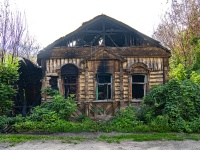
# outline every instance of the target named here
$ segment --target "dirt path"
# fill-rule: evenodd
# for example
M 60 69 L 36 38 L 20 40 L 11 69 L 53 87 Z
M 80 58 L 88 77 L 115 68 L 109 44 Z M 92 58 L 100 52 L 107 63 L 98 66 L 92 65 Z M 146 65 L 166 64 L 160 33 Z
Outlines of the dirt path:
M 124 141 L 119 144 L 115 143 L 109 143 L 93 141 L 86 141 L 82 142 L 79 144 L 75 144 L 63 143 L 60 141 L 44 141 L 46 142 L 37 141 L 27 142 L 18 144 L 14 146 L 10 147 L 8 143 L 0 143 L 0 150 L 200 150 L 200 141 L 195 141 L 187 140 L 185 141 L 156 141 L 142 142 Z
M 9 143 L 0 143 L 0 150 L 200 150 L 200 141 L 187 140 L 183 141 L 152 141 L 140 142 L 128 141 L 128 140 L 120 142 L 120 144 L 116 143 L 109 143 L 97 141 L 96 140 L 80 142 L 79 144 L 68 143 L 64 143 L 61 141 L 54 140 L 52 141 L 48 140 L 46 141 L 33 141 L 16 144 L 17 145 L 12 146 L 11 147 Z M 97 137 L 103 134 L 104 135 L 110 136 L 114 135 L 118 135 L 121 133 L 117 133 L 113 132 L 111 133 L 91 132 L 84 132 L 80 133 L 66 133 L 52 134 L 50 135 L 61 136 L 65 136 L 89 137 L 93 139 L 97 139 Z

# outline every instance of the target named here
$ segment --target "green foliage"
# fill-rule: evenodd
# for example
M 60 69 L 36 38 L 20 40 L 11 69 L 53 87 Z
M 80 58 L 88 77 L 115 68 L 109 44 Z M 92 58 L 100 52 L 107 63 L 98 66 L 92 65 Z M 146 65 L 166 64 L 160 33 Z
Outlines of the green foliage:
M 200 74 L 196 73 L 198 72 L 192 71 L 192 73 L 190 75 L 190 80 L 194 83 L 200 85 Z
M 58 93 L 60 92 L 51 88 L 46 88 L 42 90 L 42 94 L 47 93 L 45 94 L 52 96 L 60 94 Z
M 30 116 L 29 116 L 25 119 L 32 121 L 40 121 L 44 123 L 48 123 L 53 122 L 59 119 L 60 119 L 58 115 L 55 111 L 49 110 L 49 109 L 45 107 L 38 106 L 36 107 L 35 107 Z
M 74 101 L 74 95 L 70 95 L 66 100 L 63 95 L 59 94 L 57 91 L 53 90 L 49 90 L 50 92 L 55 94 L 53 97 L 52 102 L 47 102 L 40 105 L 42 106 L 38 106 L 33 109 L 30 116 L 27 118 L 32 121 L 37 121 L 52 122 L 59 119 L 68 120 L 69 120 L 71 115 L 77 108 L 77 106 L 75 102 Z
M 15 97 L 16 91 L 16 90 L 14 87 L 14 85 L 18 79 L 19 76 L 18 71 L 18 61 L 16 58 L 12 58 L 12 56 L 10 55 L 6 56 L 5 57 L 4 62 L 0 62 L 0 115 L 9 115 L 12 110 L 13 103 L 12 99 L 14 95 Z
M 187 75 L 186 76 L 186 71 L 184 66 L 182 65 L 184 64 L 178 64 L 176 67 L 172 68 L 169 75 L 171 76 L 169 77 L 173 79 L 174 78 L 180 81 L 183 80 L 185 80 Z
M 200 135 L 198 134 L 182 134 L 184 133 L 179 134 L 171 133 L 156 133 L 144 134 L 140 133 L 138 134 L 118 134 L 110 136 L 105 135 L 103 134 L 95 138 L 87 136 L 86 137 L 78 136 L 69 136 L 49 135 L 30 135 L 10 134 L 0 134 L 0 142 L 3 143 L 11 143 L 10 147 L 11 146 L 18 143 L 30 141 L 44 141 L 51 140 L 61 141 L 64 143 L 72 143 L 76 144 L 83 141 L 95 140 L 101 141 L 105 141 L 110 143 L 113 142 L 120 143 L 120 142 L 125 140 L 140 141 L 150 141 L 157 140 L 161 141 L 174 140 L 178 141 L 189 140 L 200 140 Z
M 0 129 L 4 128 L 5 126 L 9 124 L 14 122 L 14 119 L 10 117 L 2 116 L 0 116 Z
M 109 143 L 113 142 L 120 143 L 120 141 L 128 140 L 137 141 L 146 141 L 165 140 L 178 140 L 182 141 L 187 139 L 194 140 L 199 140 L 200 138 L 200 136 L 197 134 L 182 134 L 166 133 L 151 133 L 149 134 L 123 134 L 111 136 L 101 135 L 98 139 L 102 141 L 107 141 Z
M 52 102 L 48 105 L 48 109 L 56 112 L 60 118 L 65 120 L 69 120 L 72 113 L 77 109 L 77 105 L 74 101 L 74 97 L 76 96 L 71 94 L 66 100 L 63 95 L 59 94 L 58 94 L 54 96 Z
M 96 132 L 100 131 L 109 132 L 113 131 L 124 132 L 140 131 L 145 132 L 149 132 L 150 130 L 151 129 L 144 125 L 143 126 L 142 122 L 137 119 L 136 114 L 135 108 L 131 106 L 129 106 L 125 109 L 119 111 L 116 116 L 113 117 L 110 121 L 106 122 L 99 122 L 93 121 L 87 117 L 83 117 L 80 122 L 72 122 L 65 120 L 61 118 L 54 118 L 56 119 L 51 118 L 51 116 L 45 114 L 49 114 L 47 113 L 43 113 L 47 111 L 45 110 L 41 110 L 37 108 L 36 108 L 34 113 L 32 113 L 28 119 L 27 118 L 25 122 L 18 122 L 15 124 L 16 128 L 20 131 L 23 131 L 42 132 L 40 131 L 47 132 Z M 35 113 L 38 112 L 37 114 Z
M 148 122 L 150 122 L 149 125 L 151 129 L 151 131 L 162 132 L 169 132 L 171 129 L 169 125 L 169 117 L 167 116 L 159 115 L 157 116 L 150 121 Z
M 194 70 L 195 71 L 200 69 L 200 42 L 199 38 L 193 37 L 191 40 L 191 45 L 195 45 L 194 50 L 192 54 L 193 54 L 193 58 L 194 62 L 192 66 L 192 70 Z
M 162 119 L 168 119 L 164 121 L 170 123 L 163 126 L 170 126 L 170 128 L 174 131 L 184 131 L 189 132 L 190 130 L 187 122 L 191 122 L 195 120 L 200 117 L 199 110 L 200 112 L 200 84 L 196 84 L 199 82 L 199 76 L 194 73 L 191 75 L 191 79 L 180 80 L 176 78 L 171 80 L 166 84 L 164 86 L 160 86 L 152 90 L 152 91 L 148 93 L 144 99 L 144 105 L 143 110 L 145 118 L 144 118 L 150 125 L 160 116 L 167 117 Z
M 112 130 L 113 131 L 126 132 L 133 131 L 136 126 L 142 125 L 142 122 L 138 120 L 137 116 L 136 115 L 136 108 L 132 106 L 127 106 L 125 109 L 119 110 L 115 116 L 110 120 L 108 127 L 110 127 Z
M 43 141 L 43 142 L 47 140 L 59 140 L 66 143 L 72 143 L 76 144 L 83 141 L 88 140 L 93 140 L 89 137 L 69 136 L 64 136 L 48 135 L 28 135 L 12 134 L 0 134 L 0 142 L 3 143 L 13 143 L 9 146 L 13 146 L 15 144 L 28 141 Z

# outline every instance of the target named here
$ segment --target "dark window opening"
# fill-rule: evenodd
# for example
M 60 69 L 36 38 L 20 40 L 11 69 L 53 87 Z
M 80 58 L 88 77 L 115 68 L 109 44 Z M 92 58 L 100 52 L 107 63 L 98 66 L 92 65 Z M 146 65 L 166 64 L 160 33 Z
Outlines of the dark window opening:
M 143 75 L 133 75 L 132 82 L 143 82 L 144 84 L 145 80 L 145 76 Z
M 64 65 L 61 69 L 62 80 L 65 99 L 66 98 L 71 94 L 74 94 L 76 98 L 78 84 L 77 81 L 78 73 L 78 69 L 75 65 L 71 64 L 66 64 L 68 65 Z
M 58 90 L 57 78 L 59 77 L 56 76 L 51 76 L 51 80 L 50 78 L 49 83 L 50 84 L 52 89 L 57 90 Z
M 70 94 L 74 94 L 76 96 L 77 82 L 77 77 L 75 76 L 65 76 L 64 79 L 64 83 L 65 95 L 66 99 Z
M 142 99 L 144 97 L 146 90 L 146 84 L 145 77 L 147 76 L 143 75 L 133 75 L 132 78 L 132 99 Z
M 106 100 L 111 99 L 112 96 L 111 92 L 112 94 L 112 84 L 111 80 L 112 76 L 109 74 L 97 74 L 96 78 L 97 80 L 96 94 L 97 98 L 95 99 L 100 100 Z

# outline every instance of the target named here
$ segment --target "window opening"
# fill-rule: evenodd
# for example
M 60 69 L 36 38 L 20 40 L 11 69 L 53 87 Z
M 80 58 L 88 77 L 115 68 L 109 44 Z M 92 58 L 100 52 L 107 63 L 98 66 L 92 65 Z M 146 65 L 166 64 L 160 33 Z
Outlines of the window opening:
M 51 80 L 50 78 L 49 83 L 50 84 L 52 89 L 57 90 L 58 90 L 57 78 L 59 77 L 56 76 L 51 76 Z
M 69 75 L 64 77 L 64 83 L 65 95 L 66 99 L 70 94 L 75 94 L 76 96 L 77 82 L 77 77 L 72 75 L 71 76 Z
M 132 99 L 142 99 L 146 93 L 145 94 L 146 90 L 146 76 L 144 75 L 132 75 Z
M 75 96 L 76 96 L 78 84 L 77 81 L 78 73 L 78 69 L 75 65 L 71 64 L 66 64 L 68 65 L 64 65 L 61 69 L 62 83 L 63 83 L 64 93 L 65 98 L 66 98 L 71 94 L 75 94 Z
M 107 100 L 111 99 L 112 95 L 111 92 L 112 94 L 112 75 L 108 74 L 97 74 L 96 78 L 97 80 L 96 95 L 96 99 L 99 100 Z

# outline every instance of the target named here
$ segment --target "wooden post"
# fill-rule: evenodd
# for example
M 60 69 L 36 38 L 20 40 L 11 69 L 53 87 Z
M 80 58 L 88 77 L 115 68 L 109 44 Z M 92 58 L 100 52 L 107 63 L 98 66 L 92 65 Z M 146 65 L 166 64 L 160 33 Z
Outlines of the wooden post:
M 89 99 L 88 94 L 88 64 L 86 63 L 88 63 L 86 60 L 85 73 L 85 100 L 87 101 Z
M 98 118 L 97 117 L 97 110 L 96 103 L 94 103 L 94 119 Z
M 120 100 L 123 100 L 123 66 L 121 61 L 120 64 Z

